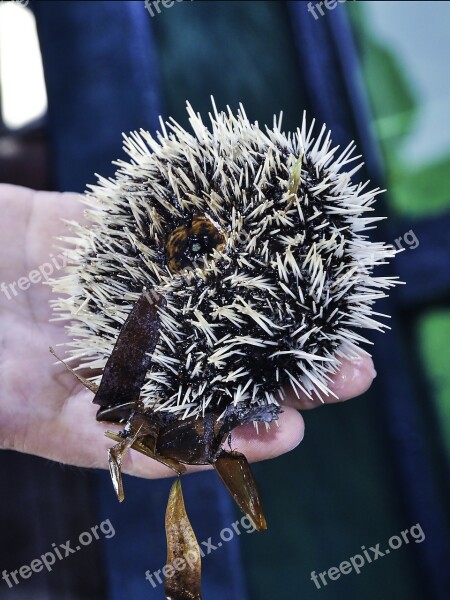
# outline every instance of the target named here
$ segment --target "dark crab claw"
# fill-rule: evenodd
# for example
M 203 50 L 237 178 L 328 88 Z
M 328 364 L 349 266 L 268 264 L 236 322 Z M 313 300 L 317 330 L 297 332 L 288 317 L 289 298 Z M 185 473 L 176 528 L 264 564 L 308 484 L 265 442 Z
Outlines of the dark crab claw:
M 213 464 L 216 471 L 226 487 L 243 513 L 247 514 L 252 521 L 254 526 L 258 530 L 263 530 L 267 529 L 267 525 L 258 489 L 249 464 L 245 456 L 237 451 L 229 452 L 223 450 Z
M 165 592 L 167 600 L 201 600 L 201 555 L 199 545 L 187 515 L 184 503 L 180 479 L 178 477 L 173 484 L 170 493 L 167 507 L 165 520 L 168 552 L 166 569 L 172 573 L 165 579 Z M 174 564 L 186 565 L 184 569 L 174 568 Z

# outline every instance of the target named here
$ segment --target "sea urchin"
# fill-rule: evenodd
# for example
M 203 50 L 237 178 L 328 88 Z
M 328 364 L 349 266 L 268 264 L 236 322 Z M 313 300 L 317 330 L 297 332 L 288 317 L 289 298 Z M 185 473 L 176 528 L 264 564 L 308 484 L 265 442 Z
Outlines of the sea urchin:
M 278 417 L 286 384 L 312 400 L 329 396 L 330 376 L 338 370 L 342 358 L 352 355 L 363 337 L 354 330 L 385 327 L 374 319 L 373 303 L 395 284 L 394 278 L 372 276 L 373 267 L 396 255 L 394 247 L 369 241 L 366 231 L 379 217 L 368 216 L 379 190 L 369 190 L 367 184 L 352 184 L 351 177 L 362 165 L 354 166 L 353 143 L 338 155 L 324 126 L 314 141 L 314 122 L 286 135 L 281 129 L 281 117 L 264 130 L 249 121 L 241 105 L 237 115 L 217 111 L 215 104 L 209 129 L 188 104 L 191 134 L 170 119 L 154 139 L 146 130 L 124 138 L 129 162 L 118 161 L 115 179 L 100 179 L 83 198 L 90 226 L 72 225 L 78 247 L 66 251 L 71 263 L 63 277 L 53 282 L 54 290 L 65 295 L 54 301 L 55 317 L 70 320 L 68 357 L 80 367 L 94 369 L 96 374 L 83 382 L 96 393 L 94 401 L 100 405 L 97 419 L 127 424 L 120 435 L 109 434 L 120 443 L 110 452 L 110 467 L 119 497 L 123 499 L 120 466 L 124 452 L 131 446 L 182 472 L 182 463 L 214 465 L 242 509 L 262 528 L 266 525 L 245 457 L 222 450 L 222 442 L 234 427 L 245 422 L 270 422 Z

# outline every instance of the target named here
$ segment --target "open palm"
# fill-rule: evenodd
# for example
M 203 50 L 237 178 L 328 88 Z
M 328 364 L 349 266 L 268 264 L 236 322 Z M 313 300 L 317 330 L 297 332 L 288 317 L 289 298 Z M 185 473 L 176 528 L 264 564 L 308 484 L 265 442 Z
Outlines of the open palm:
M 82 207 L 75 194 L 40 192 L 9 185 L 0 185 L 0 238 L 2 245 L 0 256 L 0 284 L 4 282 L 0 291 L 0 447 L 37 455 L 68 464 L 89 467 L 107 468 L 107 450 L 113 443 L 102 434 L 106 429 L 117 429 L 95 421 L 96 406 L 92 404 L 93 394 L 81 386 L 63 365 L 56 363 L 48 348 L 67 340 L 63 322 L 49 323 L 51 290 L 40 282 L 30 283 L 31 279 L 37 280 L 39 276 L 32 273 L 56 257 L 55 236 L 67 234 L 62 218 L 78 220 L 83 218 Z M 300 442 L 303 436 L 303 420 L 296 409 L 319 406 L 307 399 L 297 399 L 289 393 L 287 404 L 279 420 L 279 427 L 272 426 L 267 433 L 262 427 L 258 436 L 252 426 L 242 426 L 233 432 L 233 446 L 245 454 L 250 461 L 270 458 L 291 450 Z M 369 387 L 374 375 L 372 360 L 367 357 L 361 357 L 352 362 L 345 363 L 334 380 L 333 389 L 341 401 L 362 393 Z M 157 462 L 131 451 L 124 461 L 123 470 L 131 474 L 148 477 L 158 477 L 173 474 L 170 470 Z M 54 276 L 58 273 L 53 262 Z

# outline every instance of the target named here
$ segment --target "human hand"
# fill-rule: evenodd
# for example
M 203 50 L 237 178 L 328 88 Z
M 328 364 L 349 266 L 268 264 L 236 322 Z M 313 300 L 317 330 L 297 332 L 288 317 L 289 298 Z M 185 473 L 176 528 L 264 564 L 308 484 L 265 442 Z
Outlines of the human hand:
M 54 266 L 53 276 L 57 274 L 55 264 L 62 265 L 54 246 L 55 236 L 67 234 L 62 219 L 83 220 L 83 207 L 76 199 L 76 194 L 40 192 L 9 185 L 0 185 L 0 208 L 1 212 L 0 235 L 3 250 L 0 254 L 0 290 L 0 448 L 11 449 L 82 467 L 107 468 L 107 449 L 115 444 L 102 434 L 115 426 L 97 422 L 95 416 L 98 407 L 92 404 L 93 393 L 83 388 L 61 363 L 56 365 L 48 347 L 67 341 L 63 322 L 49 322 L 51 315 L 49 301 L 52 295 L 50 287 L 39 282 L 30 283 L 39 276 L 30 274 L 46 263 Z M 278 456 L 296 447 L 303 437 L 304 423 L 298 410 L 322 405 L 318 399 L 299 398 L 289 389 L 278 424 L 267 431 L 261 426 L 257 436 L 253 425 L 245 425 L 233 430 L 233 447 L 243 453 L 250 462 Z M 361 354 L 356 360 L 343 362 L 340 372 L 334 376 L 331 388 L 338 398 L 330 398 L 329 402 L 343 401 L 363 393 L 370 385 L 375 374 L 371 357 Z M 155 461 L 131 450 L 123 461 L 123 472 L 151 478 L 173 475 L 172 471 Z M 187 467 L 191 472 L 203 467 Z

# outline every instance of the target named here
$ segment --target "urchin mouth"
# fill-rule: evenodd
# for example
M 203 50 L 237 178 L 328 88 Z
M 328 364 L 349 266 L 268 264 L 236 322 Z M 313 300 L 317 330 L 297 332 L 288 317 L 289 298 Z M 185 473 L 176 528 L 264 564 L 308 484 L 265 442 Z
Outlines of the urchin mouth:
M 170 271 L 175 274 L 179 274 L 184 269 L 191 269 L 200 265 L 204 259 L 212 256 L 214 250 L 223 251 L 225 244 L 225 236 L 213 222 L 206 215 L 197 214 L 192 217 L 189 223 L 179 226 L 169 233 L 165 242 L 165 247 L 168 264 Z

